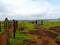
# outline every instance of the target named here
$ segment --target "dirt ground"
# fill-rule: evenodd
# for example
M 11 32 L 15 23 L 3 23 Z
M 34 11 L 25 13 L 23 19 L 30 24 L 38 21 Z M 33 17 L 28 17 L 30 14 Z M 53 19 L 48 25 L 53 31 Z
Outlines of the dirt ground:
M 40 25 L 36 25 L 36 31 L 32 31 L 24 30 L 26 31 L 25 34 L 30 37 L 34 39 L 36 43 L 33 43 L 26 41 L 23 42 L 23 45 L 60 45 L 60 44 L 56 43 L 56 38 L 59 34 L 60 36 L 60 34 L 53 30 L 49 29 L 42 28 L 44 27 Z
M 6 35 L 5 31 L 0 37 L 0 45 L 7 45 Z M 9 30 L 9 37 L 11 37 L 12 36 L 13 28 L 12 26 Z

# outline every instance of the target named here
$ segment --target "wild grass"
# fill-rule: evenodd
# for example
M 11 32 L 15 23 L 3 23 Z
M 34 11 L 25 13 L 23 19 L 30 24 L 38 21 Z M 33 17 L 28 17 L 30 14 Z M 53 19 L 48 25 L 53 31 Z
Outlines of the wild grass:
M 22 32 L 17 30 L 16 33 L 16 38 L 14 40 L 13 35 L 11 39 L 10 38 L 10 43 L 13 45 L 22 45 L 23 41 L 26 40 L 31 41 L 29 42 L 34 42 L 34 40 L 33 39 L 29 37 L 24 34 L 22 34 Z
M 45 28 L 48 28 L 56 26 L 60 26 L 60 21 L 56 22 L 44 22 L 44 24 L 43 24 Z
M 19 23 L 18 24 L 23 26 L 27 28 L 29 29 L 27 30 L 34 30 L 35 29 L 35 25 L 31 23 L 27 22 L 22 22 L 24 23 L 21 22 Z
M 1 30 L 0 35 L 5 31 L 4 27 L 4 23 L 2 21 L 1 24 Z

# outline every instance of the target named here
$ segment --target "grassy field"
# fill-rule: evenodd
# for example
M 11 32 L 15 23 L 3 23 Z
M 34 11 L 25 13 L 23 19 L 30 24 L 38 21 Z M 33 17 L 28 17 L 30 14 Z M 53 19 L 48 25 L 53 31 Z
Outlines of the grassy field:
M 29 23 L 25 23 L 24 26 L 28 28 L 28 30 L 34 30 L 35 28 L 34 24 Z
M 23 22 L 25 23 L 18 23 L 18 24 L 23 26 L 27 28 L 29 29 L 27 30 L 34 30 L 35 29 L 35 25 L 31 23 L 27 22 Z
M 60 21 L 56 22 L 44 22 L 44 24 L 43 24 L 45 28 L 48 28 L 56 26 L 60 26 Z

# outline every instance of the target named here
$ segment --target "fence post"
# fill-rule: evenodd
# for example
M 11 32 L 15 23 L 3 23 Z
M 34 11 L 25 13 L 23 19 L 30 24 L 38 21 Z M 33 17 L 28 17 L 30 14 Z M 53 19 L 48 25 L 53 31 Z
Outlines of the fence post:
M 5 18 L 5 27 L 6 33 L 7 45 L 10 45 L 9 35 L 8 26 L 8 20 L 9 19 Z
M 43 20 L 41 20 L 41 25 L 43 25 Z
M 16 27 L 16 22 L 17 21 L 13 20 L 13 28 L 14 26 L 13 35 L 14 40 L 15 39 Z
M 36 19 L 35 24 L 37 24 L 37 20 Z
M 0 33 L 1 31 L 1 20 L 0 22 Z

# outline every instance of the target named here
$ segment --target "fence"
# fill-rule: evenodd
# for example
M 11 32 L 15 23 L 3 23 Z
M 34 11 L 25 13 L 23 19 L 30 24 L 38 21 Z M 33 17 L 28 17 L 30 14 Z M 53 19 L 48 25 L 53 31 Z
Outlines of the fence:
M 7 45 L 10 45 L 10 40 L 9 37 L 10 39 L 9 34 L 9 29 L 12 25 L 13 29 L 13 38 L 15 38 L 16 28 L 17 30 L 18 25 L 18 21 L 14 20 L 13 21 L 9 21 L 8 18 L 5 18 L 5 21 L 1 22 L 0 20 L 0 32 L 3 32 L 1 31 L 4 27 L 4 29 L 6 33 L 6 35 Z M 2 29 L 2 27 L 3 27 L 3 28 Z
M 9 29 L 12 25 L 13 29 L 13 37 L 15 40 L 15 36 L 16 30 L 18 26 L 18 21 L 16 20 L 9 21 L 8 18 L 5 18 L 5 21 L 3 21 L 3 24 L 0 20 L 0 31 L 1 33 L 2 27 L 1 25 L 5 24 L 4 25 L 4 29 L 6 33 L 6 35 L 7 45 L 10 45 L 9 33 Z M 39 22 L 36 21 L 31 22 L 37 24 Z M 41 20 L 41 25 L 43 25 L 43 20 Z

